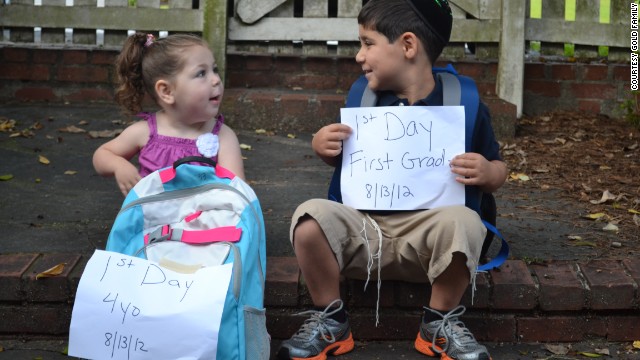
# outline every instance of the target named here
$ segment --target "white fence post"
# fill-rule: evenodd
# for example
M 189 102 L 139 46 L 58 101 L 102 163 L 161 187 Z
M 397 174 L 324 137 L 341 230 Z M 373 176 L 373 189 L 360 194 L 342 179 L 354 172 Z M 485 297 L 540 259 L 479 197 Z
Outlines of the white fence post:
M 525 37 L 525 14 L 526 0 L 502 0 L 502 7 L 500 45 L 498 67 L 498 71 L 496 83 L 496 94 L 501 98 L 517 106 L 517 118 L 521 117 L 523 104 L 524 55 Z

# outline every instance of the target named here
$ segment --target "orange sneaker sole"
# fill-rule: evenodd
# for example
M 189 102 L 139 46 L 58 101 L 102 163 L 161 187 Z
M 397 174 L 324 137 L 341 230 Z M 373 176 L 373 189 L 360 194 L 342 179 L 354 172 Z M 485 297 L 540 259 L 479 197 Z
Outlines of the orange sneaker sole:
M 335 356 L 344 354 L 349 352 L 354 349 L 354 342 L 351 332 L 348 338 L 344 340 L 336 342 L 326 347 L 322 352 L 317 355 L 313 357 L 307 358 L 292 358 L 292 360 L 327 360 L 327 353 Z

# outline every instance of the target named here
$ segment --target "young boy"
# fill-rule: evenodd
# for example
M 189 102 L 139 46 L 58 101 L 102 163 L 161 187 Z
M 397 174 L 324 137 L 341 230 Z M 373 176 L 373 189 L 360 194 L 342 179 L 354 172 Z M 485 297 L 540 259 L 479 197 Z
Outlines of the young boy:
M 478 343 L 459 318 L 465 310 L 460 301 L 475 272 L 486 231 L 477 212 L 461 205 L 414 211 L 360 211 L 334 201 L 313 198 L 299 206 L 293 216 L 291 228 L 291 239 L 298 262 L 315 306 L 310 317 L 292 338 L 283 342 L 278 353 L 278 359 L 326 359 L 327 354 L 340 355 L 352 350 L 354 346 L 347 314 L 340 299 L 339 278 L 341 274 L 351 278 L 367 279 L 378 274 L 383 278 L 418 282 L 428 280 L 431 284 L 431 297 L 425 307 L 415 346 L 418 351 L 429 356 L 441 356 L 447 359 L 490 359 L 487 349 Z M 452 23 L 451 11 L 446 0 L 370 0 L 362 9 L 358 17 L 361 47 L 356 58 L 367 78 L 369 88 L 377 94 L 377 106 L 439 106 L 443 104 L 442 84 L 433 77 L 432 66 L 449 40 Z M 499 154 L 499 148 L 494 136 L 487 107 L 480 103 L 472 145 L 473 151 L 455 156 L 450 164 L 457 181 L 467 186 L 476 186 L 483 192 L 494 192 L 504 183 L 508 171 Z M 331 166 L 341 166 L 342 141 L 351 136 L 351 128 L 342 124 L 331 124 L 320 129 L 313 138 L 312 147 L 321 159 Z M 370 249 L 375 249 L 379 258 L 375 261 Z

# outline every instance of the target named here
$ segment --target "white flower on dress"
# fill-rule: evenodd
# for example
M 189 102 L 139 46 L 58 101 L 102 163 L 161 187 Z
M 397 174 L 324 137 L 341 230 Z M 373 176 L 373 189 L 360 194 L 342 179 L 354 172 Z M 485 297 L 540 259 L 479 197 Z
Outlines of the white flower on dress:
M 219 148 L 219 141 L 218 136 L 211 133 L 207 133 L 199 136 L 196 141 L 196 145 L 200 154 L 206 157 L 210 158 L 216 156 L 218 152 Z

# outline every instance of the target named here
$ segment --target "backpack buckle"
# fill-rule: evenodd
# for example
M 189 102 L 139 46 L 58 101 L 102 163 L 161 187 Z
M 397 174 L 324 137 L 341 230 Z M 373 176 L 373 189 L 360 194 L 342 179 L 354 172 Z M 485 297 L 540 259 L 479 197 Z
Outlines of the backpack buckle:
M 164 225 L 149 233 L 144 236 L 144 241 L 145 245 L 157 242 L 169 240 L 172 234 L 172 230 L 168 225 Z

